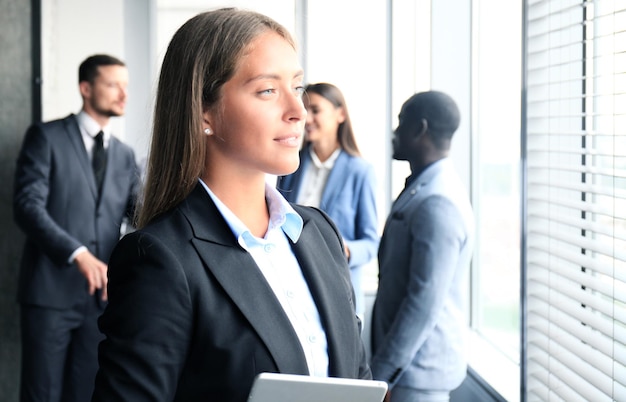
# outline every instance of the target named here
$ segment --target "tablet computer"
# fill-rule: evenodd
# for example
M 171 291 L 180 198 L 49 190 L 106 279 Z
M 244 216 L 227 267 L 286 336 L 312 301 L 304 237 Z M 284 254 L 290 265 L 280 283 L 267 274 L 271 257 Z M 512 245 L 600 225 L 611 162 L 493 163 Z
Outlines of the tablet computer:
M 273 373 L 262 373 L 256 376 L 247 402 L 345 402 L 349 401 L 370 402 L 382 402 L 387 390 L 387 383 L 382 381 L 355 379 L 317 377 L 301 375 Z

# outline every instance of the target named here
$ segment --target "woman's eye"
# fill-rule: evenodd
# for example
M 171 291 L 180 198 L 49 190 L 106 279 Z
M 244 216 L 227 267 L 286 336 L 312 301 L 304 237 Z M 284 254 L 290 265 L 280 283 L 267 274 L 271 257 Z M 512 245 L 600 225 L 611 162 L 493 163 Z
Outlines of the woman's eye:
M 274 93 L 275 91 L 275 89 L 271 88 L 269 89 L 267 89 L 260 91 L 259 92 L 260 95 L 270 95 Z

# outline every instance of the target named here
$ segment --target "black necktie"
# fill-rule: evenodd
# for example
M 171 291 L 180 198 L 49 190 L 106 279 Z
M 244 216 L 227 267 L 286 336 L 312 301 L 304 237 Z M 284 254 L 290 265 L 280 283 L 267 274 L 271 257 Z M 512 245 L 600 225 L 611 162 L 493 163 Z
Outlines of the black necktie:
M 94 145 L 92 153 L 92 165 L 98 191 L 100 193 L 103 179 L 106 168 L 106 152 L 104 148 L 103 141 L 103 133 L 101 130 L 94 138 Z

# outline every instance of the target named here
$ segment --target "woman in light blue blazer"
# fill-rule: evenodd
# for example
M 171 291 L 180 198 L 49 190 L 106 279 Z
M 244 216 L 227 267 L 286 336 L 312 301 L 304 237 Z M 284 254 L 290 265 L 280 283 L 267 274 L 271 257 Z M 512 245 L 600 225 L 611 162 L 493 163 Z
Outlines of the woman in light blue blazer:
M 317 83 L 306 86 L 305 105 L 308 113 L 305 128 L 306 133 L 300 156 L 300 165 L 297 171 L 290 175 L 279 177 L 277 184 L 278 189 L 288 201 L 300 204 L 317 207 L 326 212 L 334 221 L 343 237 L 356 299 L 356 312 L 362 320 L 364 313 L 363 267 L 376 256 L 379 240 L 377 225 L 377 212 L 375 196 L 375 175 L 372 165 L 362 158 L 356 142 L 345 101 L 341 92 L 336 86 L 326 83 Z

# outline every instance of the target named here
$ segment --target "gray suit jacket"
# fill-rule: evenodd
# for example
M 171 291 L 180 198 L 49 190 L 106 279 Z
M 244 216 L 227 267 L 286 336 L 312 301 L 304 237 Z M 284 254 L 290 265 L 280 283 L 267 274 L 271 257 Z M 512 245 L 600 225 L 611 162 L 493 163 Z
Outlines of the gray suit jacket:
M 114 251 L 109 268 L 109 303 L 98 324 L 107 338 L 100 346 L 99 355 L 100 370 L 97 377 L 93 401 L 196 401 L 245 402 L 254 378 L 260 372 L 308 374 L 306 360 L 297 336 L 278 300 L 250 254 L 242 248 L 205 189 L 199 184 L 181 204 L 143 228 L 124 237 Z M 328 340 L 329 370 L 332 377 L 371 378 L 354 309 L 351 284 L 339 234 L 329 218 L 318 209 L 294 206 L 304 223 L 300 238 L 292 247 L 318 309 Z
M 450 391 L 460 385 L 466 374 L 466 352 L 465 347 L 468 277 L 474 238 L 474 219 L 468 196 L 450 160 L 443 159 L 427 167 L 409 187 L 404 190 L 393 205 L 386 223 L 379 250 L 379 286 L 372 317 L 372 356 L 371 365 L 374 378 L 387 381 L 391 387 L 395 385 L 426 390 Z
M 139 181 L 139 172 L 132 149 L 112 136 L 107 151 L 107 167 L 99 200 L 90 160 L 85 148 L 75 115 L 70 115 L 64 119 L 32 125 L 27 131 L 18 157 L 15 177 L 13 206 L 15 220 L 26 236 L 18 288 L 18 301 L 22 303 L 54 308 L 68 308 L 89 296 L 87 283 L 74 264 L 67 263 L 71 253 L 82 245 L 104 262 L 108 262 L 110 254 L 120 236 L 120 227 L 124 217 L 132 215 L 135 196 Z

